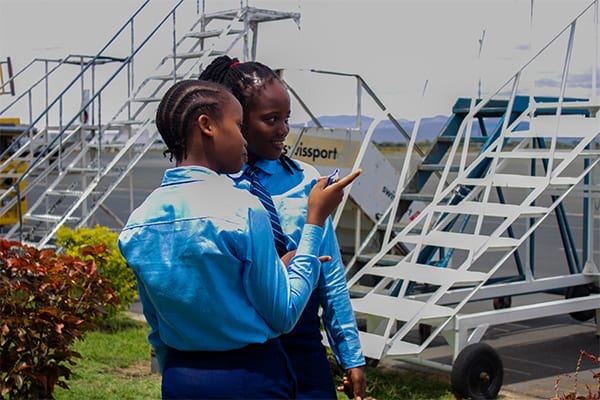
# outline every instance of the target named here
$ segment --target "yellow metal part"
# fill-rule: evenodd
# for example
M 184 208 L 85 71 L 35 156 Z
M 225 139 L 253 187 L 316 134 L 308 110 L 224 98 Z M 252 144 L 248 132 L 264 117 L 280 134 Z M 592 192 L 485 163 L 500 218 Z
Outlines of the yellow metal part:
M 2 125 L 16 126 L 20 124 L 20 119 L 18 118 L 12 118 L 8 117 L 6 118 L 0 118 L 0 125 Z M 2 131 L 2 127 L 0 126 L 0 134 Z
M 2 206 L 16 198 L 17 194 L 14 187 L 20 177 L 27 168 L 28 164 L 24 161 L 14 160 L 5 165 L 0 172 L 0 194 L 10 190 L 13 192 L 2 200 Z M 20 118 L 0 118 L 0 153 L 4 153 L 14 138 L 20 135 L 13 130 L 6 129 L 6 127 L 17 127 L 20 123 Z M 20 201 L 14 204 L 10 209 L 0 216 L 0 225 L 11 225 L 19 222 L 19 212 L 22 214 L 26 212 L 27 208 L 26 196 L 21 196 Z M 18 185 L 19 193 L 25 189 L 26 184 L 26 180 L 21 180 Z M 10 156 L 8 153 L 5 157 Z
M 0 193 L 10 189 L 15 185 L 18 178 L 27 168 L 27 162 L 13 161 L 8 164 L 0 173 Z M 21 214 L 25 213 L 27 209 L 27 202 L 25 196 L 21 196 L 20 205 L 17 203 L 2 215 L 0 215 L 0 225 L 11 225 L 19 222 L 19 205 Z M 2 201 L 2 205 L 10 201 L 17 196 L 16 192 L 10 194 L 4 199 Z M 23 180 L 19 184 L 19 193 L 25 189 L 25 180 Z

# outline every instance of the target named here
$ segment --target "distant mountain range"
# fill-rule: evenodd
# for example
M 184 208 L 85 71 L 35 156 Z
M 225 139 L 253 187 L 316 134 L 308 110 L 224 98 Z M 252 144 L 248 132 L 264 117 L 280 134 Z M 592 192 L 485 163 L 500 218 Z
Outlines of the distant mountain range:
M 438 136 L 441 130 L 449 117 L 442 115 L 424 118 L 421 121 L 418 134 L 418 140 L 423 141 L 427 140 L 431 141 Z M 393 143 L 404 143 L 405 139 L 390 120 L 385 120 L 380 122 L 373 134 L 373 142 L 378 143 L 390 142 Z M 354 128 L 356 125 L 356 117 L 349 115 L 336 115 L 334 116 L 322 116 L 318 119 L 324 127 L 335 128 Z M 404 119 L 399 119 L 398 122 L 403 129 L 410 135 L 416 122 Z M 363 131 L 366 131 L 374 119 L 370 117 L 362 116 L 362 125 Z M 302 124 L 293 124 L 291 125 L 299 128 Z M 315 126 L 311 120 L 307 126 Z

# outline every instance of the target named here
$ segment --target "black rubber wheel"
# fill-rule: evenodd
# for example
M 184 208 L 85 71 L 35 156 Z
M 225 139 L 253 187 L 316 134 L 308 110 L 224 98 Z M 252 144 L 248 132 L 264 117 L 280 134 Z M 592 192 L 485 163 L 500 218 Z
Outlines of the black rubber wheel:
M 499 297 L 494 299 L 493 302 L 493 308 L 496 309 L 503 309 L 510 308 L 512 303 L 512 297 L 510 296 L 502 296 L 504 297 Z
M 566 289 L 565 297 L 566 299 L 582 297 L 588 296 L 592 291 L 591 285 L 580 285 L 576 286 L 570 287 Z M 594 309 L 590 310 L 587 310 L 572 312 L 568 314 L 577 321 L 583 322 L 587 321 L 595 317 L 595 310 Z
M 502 362 L 497 352 L 490 346 L 484 343 L 475 343 L 465 347 L 459 354 L 453 364 L 451 374 L 451 382 L 452 390 L 458 399 L 471 399 L 475 400 L 492 399 L 496 399 L 502 385 L 503 379 L 503 367 Z

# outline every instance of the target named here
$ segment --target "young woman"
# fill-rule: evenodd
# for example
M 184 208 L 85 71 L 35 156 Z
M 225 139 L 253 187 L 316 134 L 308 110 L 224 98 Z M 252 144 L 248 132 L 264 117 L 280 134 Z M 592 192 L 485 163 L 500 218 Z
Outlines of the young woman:
M 294 326 L 318 279 L 320 264 L 317 254 L 321 240 L 323 223 L 342 198 L 344 186 L 353 180 L 359 172 L 348 176 L 337 185 L 325 188 L 325 182 L 319 182 L 309 198 L 308 220 L 299 246 L 287 269 L 275 251 L 269 217 L 258 200 L 248 192 L 234 188 L 230 179 L 224 174 L 238 172 L 246 160 L 246 142 L 241 134 L 242 107 L 225 87 L 211 82 L 185 80 L 175 84 L 166 92 L 157 109 L 156 125 L 171 155 L 176 161 L 176 167 L 165 171 L 162 184 L 133 212 L 119 237 L 120 250 L 135 273 L 144 314 L 151 328 L 149 340 L 156 350 L 162 373 L 162 395 L 164 399 L 251 399 L 295 398 L 295 377 L 277 336 Z
M 293 250 L 299 243 L 302 230 L 307 222 L 307 209 L 309 194 L 320 174 L 314 167 L 282 155 L 285 138 L 289 132 L 290 99 L 286 89 L 278 77 L 269 67 L 257 62 L 240 62 L 225 55 L 215 59 L 201 74 L 200 78 L 221 83 L 230 88 L 243 107 L 244 113 L 242 132 L 248 143 L 248 162 L 245 171 L 252 170 L 266 189 L 271 194 L 276 205 L 283 230 L 288 237 L 287 250 Z M 330 367 L 322 341 L 320 327 L 319 306 L 323 308 L 322 318 L 330 344 L 337 361 L 346 371 L 343 389 L 351 396 L 363 398 L 366 386 L 363 368 L 365 362 L 360 345 L 357 326 L 351 306 L 338 244 L 330 217 L 324 225 L 324 234 L 319 254 L 330 255 L 332 260 L 323 264 L 317 288 L 313 293 L 298 323 L 292 332 L 280 338 L 296 372 L 298 381 L 298 399 L 337 399 Z M 239 187 L 244 187 L 246 172 L 240 178 Z

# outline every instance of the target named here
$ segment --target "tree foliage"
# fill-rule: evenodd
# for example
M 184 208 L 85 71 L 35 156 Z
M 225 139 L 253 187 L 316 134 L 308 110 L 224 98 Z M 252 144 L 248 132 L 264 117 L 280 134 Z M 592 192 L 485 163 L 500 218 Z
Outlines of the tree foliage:
M 80 228 L 73 230 L 64 226 L 59 229 L 57 233 L 57 245 L 62 253 L 80 258 L 86 261 L 93 259 L 92 255 L 84 254 L 84 249 L 90 245 L 95 246 L 106 245 L 106 251 L 102 261 L 98 263 L 98 268 L 101 274 L 110 280 L 110 285 L 116 293 L 119 300 L 118 308 L 109 310 L 110 315 L 114 315 L 115 311 L 128 309 L 129 307 L 137 297 L 137 290 L 135 277 L 132 270 L 128 267 L 124 258 L 121 254 L 118 248 L 118 234 L 109 230 L 107 227 L 98 225 L 93 228 Z

